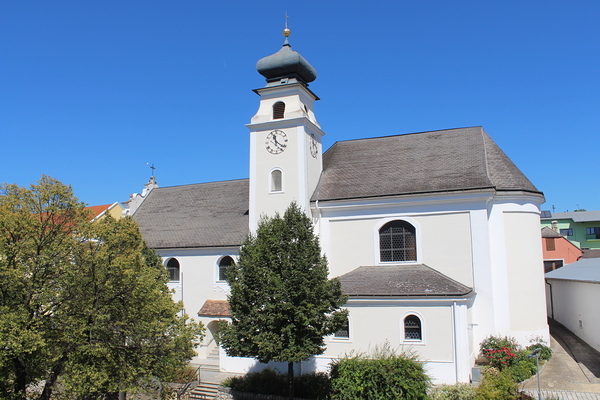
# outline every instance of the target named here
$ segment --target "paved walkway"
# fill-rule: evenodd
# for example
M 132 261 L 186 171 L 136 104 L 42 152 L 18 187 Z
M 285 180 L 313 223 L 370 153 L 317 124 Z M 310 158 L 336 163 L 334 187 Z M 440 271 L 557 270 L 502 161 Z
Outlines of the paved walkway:
M 600 400 L 600 353 L 588 345 L 559 323 L 551 321 L 550 325 L 552 357 L 541 369 L 540 380 L 542 399 L 551 398 L 563 400 Z M 537 398 L 537 377 L 535 376 L 522 384 L 522 388 L 531 395 Z

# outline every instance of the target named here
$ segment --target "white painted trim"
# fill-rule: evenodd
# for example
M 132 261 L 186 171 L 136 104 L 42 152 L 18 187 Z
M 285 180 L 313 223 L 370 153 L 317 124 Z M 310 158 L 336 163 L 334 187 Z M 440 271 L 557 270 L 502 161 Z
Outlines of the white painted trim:
M 406 345 L 421 346 L 426 345 L 426 326 L 424 317 L 417 311 L 411 310 L 404 313 L 399 322 L 400 328 L 400 342 Z M 411 315 L 413 315 L 419 318 L 421 326 L 421 340 L 411 339 L 405 339 L 405 318 Z

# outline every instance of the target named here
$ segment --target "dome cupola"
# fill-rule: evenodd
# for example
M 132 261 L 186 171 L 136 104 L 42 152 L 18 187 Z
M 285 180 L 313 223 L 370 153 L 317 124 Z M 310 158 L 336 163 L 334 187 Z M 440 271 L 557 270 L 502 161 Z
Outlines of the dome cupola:
M 290 80 L 284 83 L 300 82 L 306 85 L 316 79 L 316 71 L 308 62 L 308 61 L 297 52 L 292 49 L 289 43 L 288 38 L 290 31 L 287 27 L 283 32 L 285 39 L 283 46 L 277 53 L 263 58 L 258 61 L 256 67 L 258 72 L 266 78 L 268 84 L 279 81 L 287 78 Z

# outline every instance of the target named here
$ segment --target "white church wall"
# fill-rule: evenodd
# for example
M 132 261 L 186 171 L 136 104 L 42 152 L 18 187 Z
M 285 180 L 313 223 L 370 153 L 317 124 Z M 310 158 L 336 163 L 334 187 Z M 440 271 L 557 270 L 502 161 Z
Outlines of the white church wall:
M 192 249 L 156 250 L 165 263 L 171 258 L 176 258 L 180 265 L 180 282 L 168 282 L 168 287 L 174 290 L 173 297 L 174 301 L 183 301 L 184 311 L 192 320 L 204 322 L 205 326 L 213 319 L 200 318 L 197 314 L 207 299 L 220 300 L 226 300 L 229 292 L 229 287 L 226 283 L 218 281 L 218 262 L 224 256 L 228 255 L 236 259 L 239 253 L 239 248 L 232 248 Z M 200 359 L 206 357 L 207 348 L 214 339 L 211 333 L 208 329 L 204 339 L 197 349 L 198 356 L 193 359 L 191 363 L 198 364 Z

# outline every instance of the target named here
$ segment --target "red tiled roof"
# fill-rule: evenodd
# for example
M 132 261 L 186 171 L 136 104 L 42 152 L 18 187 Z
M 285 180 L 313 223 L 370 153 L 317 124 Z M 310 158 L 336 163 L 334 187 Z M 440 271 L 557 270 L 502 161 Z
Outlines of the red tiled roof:
M 231 315 L 229 311 L 229 305 L 228 301 L 224 300 L 215 300 L 207 299 L 198 313 L 199 316 L 213 316 L 230 317 Z
M 95 218 L 103 212 L 105 211 L 113 205 L 111 204 L 106 204 L 108 205 L 104 205 L 92 206 L 86 207 L 86 210 L 92 211 L 90 212 L 93 213 L 92 218 L 89 219 L 93 219 Z

